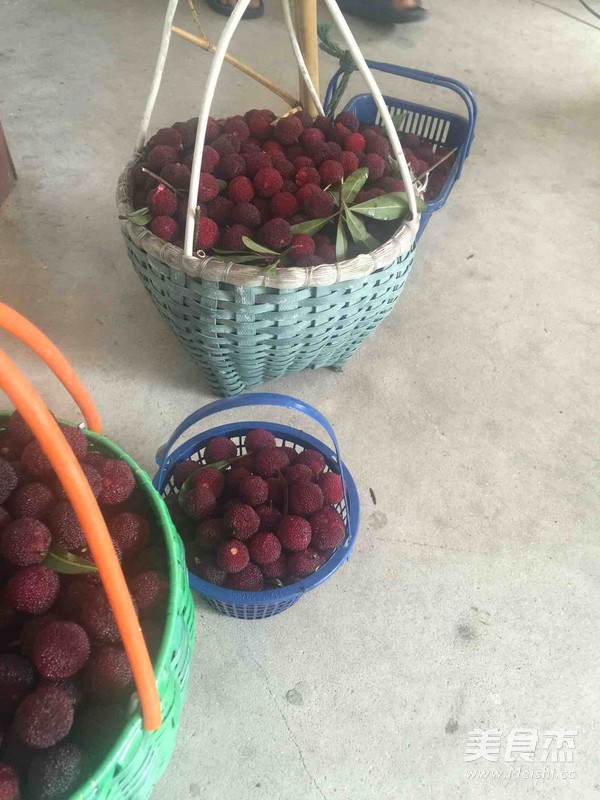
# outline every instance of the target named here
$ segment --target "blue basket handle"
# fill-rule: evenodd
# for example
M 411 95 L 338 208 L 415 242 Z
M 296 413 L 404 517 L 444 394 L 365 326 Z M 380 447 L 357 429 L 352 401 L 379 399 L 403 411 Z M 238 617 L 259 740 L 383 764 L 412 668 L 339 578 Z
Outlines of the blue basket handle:
M 177 440 L 192 426 L 200 421 L 218 413 L 242 407 L 264 405 L 278 406 L 301 412 L 319 423 L 329 435 L 334 446 L 339 471 L 342 481 L 345 502 L 347 510 L 349 508 L 346 481 L 338 441 L 333 428 L 324 415 L 312 406 L 296 398 L 286 395 L 274 393 L 260 392 L 220 399 L 208 404 L 189 415 L 175 430 L 166 444 L 159 448 L 156 454 L 156 462 L 159 467 L 156 485 L 162 487 L 166 478 L 166 474 L 171 464 L 168 456 Z
M 468 156 L 474 135 L 474 130 L 477 117 L 477 104 L 474 96 L 467 86 L 457 80 L 421 70 L 413 69 L 387 63 L 367 60 L 368 66 L 372 69 L 382 72 L 446 88 L 458 94 L 466 105 L 468 114 L 468 133 L 462 161 Z M 339 69 L 332 78 L 327 88 L 324 104 L 326 108 L 332 94 L 343 71 Z

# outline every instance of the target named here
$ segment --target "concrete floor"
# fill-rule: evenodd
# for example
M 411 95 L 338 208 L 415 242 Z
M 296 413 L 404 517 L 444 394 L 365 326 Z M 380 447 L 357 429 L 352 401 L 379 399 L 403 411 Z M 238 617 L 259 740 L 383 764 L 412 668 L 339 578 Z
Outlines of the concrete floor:
M 432 18 L 422 25 L 383 29 L 354 21 L 365 55 L 455 76 L 471 85 L 481 108 L 473 154 L 447 208 L 435 217 L 420 245 L 413 274 L 395 311 L 340 374 L 324 371 L 282 379 L 268 388 L 294 394 L 319 406 L 333 421 L 362 495 L 363 523 L 353 559 L 332 580 L 280 617 L 261 623 L 229 621 L 197 603 L 197 649 L 176 755 L 152 797 L 257 800 L 348 800 L 502 798 L 600 798 L 598 682 L 598 395 L 600 140 L 600 25 L 573 0 L 545 4 L 526 0 L 431 0 Z M 153 66 L 165 3 L 100 1 L 39 3 L 1 0 L 0 113 L 21 179 L 0 213 L 0 297 L 37 323 L 67 354 L 98 402 L 107 433 L 151 471 L 154 451 L 182 418 L 212 398 L 200 374 L 153 308 L 126 257 L 113 202 L 115 180 L 132 149 Z M 464 763 L 468 735 L 473 728 L 521 729 L 577 729 L 574 778 L 509 777 L 503 751 L 497 763 Z M 175 41 L 153 128 L 193 114 L 199 103 L 209 58 L 185 42 Z M 278 4 L 270 0 L 265 20 L 244 24 L 232 50 L 292 88 L 296 80 Z M 214 110 L 218 116 L 272 103 L 269 95 L 228 68 Z M 28 353 L 2 338 L 59 416 L 78 418 L 71 402 Z M 202 4 L 200 15 L 213 36 L 223 22 Z M 502 769 L 502 777 L 468 777 L 468 768 Z M 420 88 L 422 102 L 444 104 L 444 94 Z M 382 86 L 401 97 L 411 91 L 386 78 Z M 191 29 L 183 2 L 179 21 Z M 335 66 L 323 57 L 324 76 Z

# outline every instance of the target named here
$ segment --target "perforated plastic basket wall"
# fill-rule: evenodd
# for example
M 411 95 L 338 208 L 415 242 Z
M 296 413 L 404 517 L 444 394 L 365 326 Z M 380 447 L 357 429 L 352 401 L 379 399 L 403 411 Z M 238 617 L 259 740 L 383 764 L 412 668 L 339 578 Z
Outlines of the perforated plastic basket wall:
M 414 133 L 424 141 L 433 145 L 434 150 L 441 146 L 458 149 L 454 162 L 444 185 L 438 197 L 427 203 L 427 207 L 421 216 L 421 223 L 418 236 L 421 236 L 433 213 L 441 208 L 446 202 L 455 183 L 461 175 L 464 162 L 468 156 L 473 139 L 477 113 L 477 104 L 469 88 L 457 80 L 418 70 L 411 69 L 381 62 L 367 61 L 370 68 L 375 70 L 448 89 L 459 95 L 466 105 L 468 114 L 467 118 L 456 114 L 389 96 L 385 96 L 386 104 L 392 116 L 399 120 L 397 128 L 402 133 Z M 356 115 L 364 123 L 380 123 L 382 119 L 371 94 L 361 94 L 351 99 L 345 108 Z M 333 77 L 327 89 L 325 104 L 328 102 L 342 74 L 340 69 Z

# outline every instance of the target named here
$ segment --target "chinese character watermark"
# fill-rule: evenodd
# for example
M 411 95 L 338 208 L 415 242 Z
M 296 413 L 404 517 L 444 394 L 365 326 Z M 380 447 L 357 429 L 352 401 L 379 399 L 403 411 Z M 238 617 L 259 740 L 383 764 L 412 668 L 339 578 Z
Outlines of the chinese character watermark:
M 531 778 L 535 779 L 574 778 L 576 773 L 572 770 L 550 767 L 549 764 L 572 764 L 575 760 L 575 740 L 579 731 L 570 729 L 541 731 L 531 728 L 515 728 L 505 733 L 497 728 L 486 729 L 477 728 L 469 732 L 464 758 L 465 762 L 497 762 L 501 760 L 515 765 L 505 770 L 488 768 L 468 772 L 467 778 Z M 544 762 L 543 768 L 534 768 L 534 762 Z

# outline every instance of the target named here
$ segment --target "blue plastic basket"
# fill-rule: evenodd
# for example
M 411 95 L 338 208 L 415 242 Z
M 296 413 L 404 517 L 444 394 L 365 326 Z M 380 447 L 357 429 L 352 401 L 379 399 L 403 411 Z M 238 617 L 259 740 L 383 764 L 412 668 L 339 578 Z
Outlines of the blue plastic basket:
M 459 95 L 467 107 L 467 118 L 441 110 L 391 97 L 385 95 L 385 101 L 392 116 L 406 115 L 398 124 L 399 133 L 413 133 L 432 145 L 435 151 L 439 145 L 458 149 L 454 162 L 442 190 L 436 199 L 427 203 L 427 208 L 422 214 L 420 227 L 417 239 L 421 236 L 433 213 L 444 205 L 456 181 L 460 177 L 465 159 L 468 157 L 473 138 L 477 114 L 477 104 L 471 91 L 459 81 L 427 72 L 374 61 L 366 61 L 370 68 L 376 70 L 448 89 Z M 363 124 L 381 123 L 381 118 L 372 95 L 362 94 L 352 98 L 345 108 L 356 114 Z M 340 68 L 335 74 L 328 85 L 325 100 L 326 107 L 343 72 Z
M 305 594 L 327 580 L 350 556 L 359 527 L 360 509 L 357 490 L 349 470 L 342 462 L 337 438 L 331 425 L 318 410 L 298 399 L 285 395 L 269 393 L 254 393 L 215 401 L 194 412 L 179 425 L 167 443 L 157 451 L 156 461 L 159 467 L 153 482 L 155 487 L 164 497 L 177 492 L 172 475 L 177 462 L 189 459 L 204 463 L 203 452 L 208 441 L 217 436 L 228 436 L 236 443 L 239 455 L 244 453 L 243 441 L 247 432 L 256 427 L 265 428 L 273 433 L 279 444 L 293 447 L 299 451 L 306 448 L 317 450 L 325 457 L 327 468 L 341 474 L 344 489 L 344 500 L 336 506 L 346 525 L 346 538 L 322 567 L 312 575 L 291 585 L 259 592 L 243 592 L 216 586 L 189 572 L 190 587 L 203 596 L 213 608 L 227 615 L 242 619 L 262 619 L 280 613 L 294 604 Z M 176 449 L 172 449 L 177 440 L 193 425 L 215 414 L 247 406 L 277 406 L 301 412 L 320 423 L 329 435 L 334 445 L 334 451 L 318 439 L 295 428 L 268 422 L 249 422 L 233 423 L 213 428 L 193 437 Z

